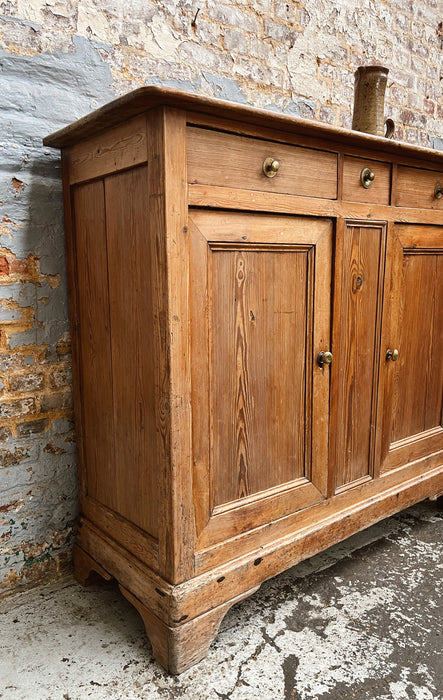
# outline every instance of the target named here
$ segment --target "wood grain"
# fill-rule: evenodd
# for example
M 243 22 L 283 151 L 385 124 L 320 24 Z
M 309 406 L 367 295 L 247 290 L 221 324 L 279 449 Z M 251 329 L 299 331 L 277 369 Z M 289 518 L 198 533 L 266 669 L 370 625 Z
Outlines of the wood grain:
M 367 484 L 358 491 L 352 490 L 339 496 L 332 502 L 317 505 L 315 526 L 306 527 L 309 516 L 306 512 L 297 516 L 298 524 L 294 526 L 293 518 L 275 523 L 273 536 L 259 544 L 255 533 L 255 539 L 245 551 L 240 538 L 235 544 L 237 555 L 232 561 L 226 558 L 217 564 L 214 556 L 216 549 L 201 553 L 197 561 L 198 574 L 191 580 L 172 586 L 151 573 L 148 568 L 140 565 L 130 554 L 105 537 L 89 523 L 81 522 L 81 544 L 97 562 L 101 558 L 105 571 L 112 575 L 118 572 L 119 581 L 151 611 L 168 625 L 182 625 L 257 585 L 314 553 L 319 545 L 325 548 L 332 542 L 339 542 L 362 528 L 385 517 L 384 513 L 392 514 L 431 494 L 438 494 L 443 487 L 443 469 L 441 465 L 421 473 L 416 465 L 409 465 L 403 475 L 396 473 L 388 475 L 376 483 Z
M 414 208 L 396 208 L 384 205 L 353 202 L 347 202 L 295 196 L 289 197 L 283 194 L 218 187 L 199 185 L 189 185 L 189 206 L 194 207 L 209 207 L 224 210 L 237 210 L 311 216 L 342 218 L 358 220 L 379 221 L 393 221 L 398 222 L 437 225 L 441 223 L 441 214 L 437 211 Z
M 440 255 L 430 255 L 408 254 L 405 258 L 404 264 L 402 306 L 398 342 L 400 353 L 399 359 L 395 369 L 399 376 L 395 384 L 395 404 L 392 437 L 393 442 L 401 440 L 408 436 L 424 432 L 436 426 L 440 426 L 442 421 L 443 367 L 441 360 L 441 352 L 443 340 L 443 248 Z
M 443 425 L 442 414 L 443 392 L 443 369 L 440 360 L 440 350 L 443 340 L 443 230 L 435 227 L 397 225 L 389 242 L 388 252 L 392 267 L 391 276 L 386 294 L 390 294 L 390 311 L 389 322 L 384 329 L 382 351 L 386 353 L 387 347 L 399 349 L 399 358 L 396 363 L 383 361 L 381 368 L 381 390 L 384 395 L 385 406 L 383 412 L 382 432 L 386 437 L 382 448 L 383 471 L 399 467 L 406 459 L 419 458 L 443 448 Z
M 68 144 L 63 156 L 71 325 L 73 336 L 75 399 L 79 452 L 81 513 L 76 546 L 77 575 L 85 582 L 90 570 L 116 578 L 123 592 L 142 614 L 159 660 L 175 672 L 185 668 L 203 655 L 226 608 L 268 578 L 402 508 L 443 491 L 443 366 L 439 359 L 443 338 L 442 210 L 433 190 L 443 171 L 442 153 L 164 89 L 144 88 L 120 99 L 47 140 L 47 144 Z M 268 155 L 280 160 L 281 170 L 273 180 L 262 175 L 262 161 Z M 359 182 L 361 167 L 369 164 L 377 175 L 372 188 L 364 191 Z M 333 349 L 332 367 L 317 365 L 318 352 Z M 387 347 L 401 350 L 398 363 L 385 360 Z
M 210 328 L 212 349 L 211 386 L 213 423 L 212 427 L 213 501 L 214 506 L 244 497 L 296 479 L 306 473 L 305 421 L 311 422 L 310 408 L 311 404 L 310 387 L 305 374 L 308 339 L 312 333 L 312 319 L 308 319 L 308 303 L 312 310 L 312 300 L 306 299 L 309 251 L 293 249 L 261 250 L 257 248 L 242 247 L 232 251 L 222 248 L 212 248 L 209 264 L 211 269 Z
M 213 640 L 216 636 L 221 623 L 228 610 L 236 603 L 258 590 L 258 585 L 219 605 L 197 617 L 179 626 L 168 626 L 157 617 L 139 600 L 126 589 L 120 585 L 121 592 L 138 611 L 142 618 L 148 636 L 152 646 L 154 658 L 172 674 L 179 674 L 198 662 L 205 657 Z
M 334 352 L 334 368 L 333 381 L 338 383 L 338 390 L 333 392 L 336 397 L 335 478 L 336 488 L 352 484 L 362 478 L 373 476 L 374 442 L 374 429 L 377 401 L 377 384 L 379 361 L 379 352 L 385 242 L 386 232 L 384 226 L 357 222 L 348 222 L 343 233 L 343 247 L 341 263 L 341 286 L 340 331 L 338 352 Z
M 352 521 L 356 532 L 385 517 L 427 497 L 443 488 L 443 450 L 406 465 L 403 460 L 401 468 L 387 472 L 381 479 L 367 481 L 336 495 L 331 499 L 323 500 L 300 512 L 293 513 L 263 525 L 253 530 L 247 530 L 228 540 L 220 540 L 217 545 L 212 544 L 196 554 L 196 575 L 212 575 L 213 571 L 228 566 L 240 557 L 248 557 L 255 551 L 258 558 L 268 548 L 284 546 L 285 542 L 298 542 L 300 557 L 299 561 L 313 555 L 317 538 L 318 528 L 325 529 L 322 538 L 326 549 L 334 541 L 339 542 L 353 532 L 347 531 L 345 521 L 341 531 L 340 524 L 350 514 L 349 525 Z
M 192 493 L 190 378 L 189 293 L 189 241 L 187 223 L 186 150 L 184 113 L 174 109 L 164 109 L 150 115 L 148 123 L 148 149 L 150 166 L 148 170 L 148 201 L 150 206 L 149 229 L 153 253 L 151 271 L 155 291 L 154 324 L 156 355 L 155 362 L 156 384 L 156 420 L 160 450 L 160 518 L 162 525 L 159 543 L 159 563 L 162 574 L 174 583 L 193 575 L 194 519 Z
M 146 119 L 143 115 L 117 126 L 92 138 L 81 141 L 69 149 L 69 180 L 71 185 L 96 178 L 146 163 L 147 159 Z
M 82 390 L 81 367 L 80 319 L 79 310 L 79 292 L 77 280 L 77 254 L 73 197 L 69 183 L 69 158 L 66 152 L 62 151 L 61 158 L 63 191 L 64 224 L 67 280 L 69 292 L 68 296 L 72 359 L 72 382 L 75 423 L 77 473 L 80 509 L 87 492 L 87 469 L 84 438 L 84 423 Z
M 73 188 L 73 208 L 75 219 L 76 250 L 79 329 L 80 362 L 83 426 L 84 458 L 87 471 L 86 482 L 87 494 L 114 510 L 117 505 L 115 492 L 108 492 L 113 479 L 115 460 L 115 451 L 110 323 L 108 280 L 107 242 L 106 238 L 104 186 L 102 180 Z
M 141 529 L 120 514 L 108 508 L 90 497 L 84 497 L 82 504 L 82 514 L 97 526 L 104 533 L 110 536 L 119 544 L 129 550 L 142 562 L 146 564 L 154 571 L 158 571 L 158 540 L 149 535 L 146 531 Z
M 344 156 L 343 161 L 343 199 L 348 201 L 365 202 L 383 205 L 389 205 L 391 192 L 391 164 L 374 160 Z M 366 189 L 362 186 L 360 177 L 362 170 L 368 166 L 374 174 L 375 178 L 370 187 Z
M 397 163 L 414 167 L 429 169 L 431 162 L 442 162 L 441 151 L 414 146 L 392 140 L 382 139 L 360 132 L 331 128 L 327 137 L 315 128 L 319 126 L 321 130 L 326 125 L 309 120 L 309 125 L 315 129 L 307 129 L 307 124 L 302 120 L 291 120 L 284 127 L 281 122 L 275 121 L 265 123 L 260 120 L 250 121 L 228 116 L 216 111 L 210 112 L 209 110 L 205 112 L 187 111 L 187 122 L 189 126 L 200 127 L 279 142 L 338 153 L 340 162 L 344 156 L 351 156 L 383 162 L 391 162 L 395 167 Z
M 440 172 L 402 166 L 398 166 L 395 198 L 395 205 L 399 207 L 417 207 L 434 209 L 443 211 L 443 197 L 439 199 L 435 197 L 435 187 L 438 183 L 443 186 L 443 167 Z
M 76 544 L 73 547 L 72 559 L 73 557 L 74 576 L 77 582 L 85 587 L 90 583 L 92 578 L 96 575 L 100 576 L 104 580 L 109 581 L 112 577 L 104 568 Z
M 158 503 L 159 495 L 157 471 L 158 461 L 155 416 L 154 358 L 152 293 L 149 274 L 151 249 L 149 243 L 147 210 L 144 200 L 147 184 L 147 167 L 142 167 L 107 177 L 105 185 L 110 315 L 112 331 L 112 381 L 114 393 L 114 429 L 115 445 L 113 478 L 102 492 L 101 498 L 111 490 L 113 495 L 101 502 L 112 504 L 119 514 L 157 539 L 158 533 Z
M 348 148 L 357 147 L 362 150 L 362 155 L 367 155 L 368 151 L 388 153 L 404 159 L 412 159 L 443 164 L 442 153 L 434 149 L 420 147 L 355 131 L 342 129 L 311 120 L 307 120 L 235 103 L 165 87 L 148 86 L 140 88 L 118 98 L 71 124 L 48 136 L 43 140 L 45 145 L 59 148 L 73 144 L 83 139 L 97 134 L 133 117 L 162 106 L 167 106 L 203 115 L 203 120 L 207 123 L 212 117 L 229 121 L 234 132 L 233 122 L 245 123 L 254 129 L 267 128 L 273 131 L 279 130 L 325 140 L 327 144 L 335 149 L 337 144 L 342 144 Z
M 443 235 L 441 235 L 439 252 L 434 254 L 434 232 L 430 230 L 431 240 L 426 229 L 422 226 L 420 233 L 416 230 L 412 232 L 413 239 L 409 240 L 405 230 L 400 238 L 403 248 L 403 270 L 400 300 L 398 336 L 399 360 L 395 367 L 397 378 L 394 391 L 394 416 L 391 438 L 394 443 L 408 436 L 424 432 L 436 426 L 440 426 L 442 421 L 443 371 L 440 355 L 443 339 Z
M 273 518 L 321 499 L 326 487 L 328 404 L 328 370 L 321 370 L 313 361 L 314 352 L 328 348 L 332 230 L 330 222 L 292 218 L 213 213 L 194 211 L 190 220 L 191 247 L 194 269 L 191 288 L 193 380 L 193 407 L 194 492 L 197 502 L 199 548 L 221 536 L 256 526 L 266 518 Z
M 273 192 L 295 195 L 314 196 L 333 199 L 337 197 L 337 155 L 323 151 L 297 147 L 270 141 L 265 141 L 204 129 L 187 127 L 187 170 L 189 183 Z M 280 167 L 276 176 L 268 179 L 263 171 L 263 162 L 268 156 L 279 161 Z M 212 167 L 217 162 L 217 168 Z

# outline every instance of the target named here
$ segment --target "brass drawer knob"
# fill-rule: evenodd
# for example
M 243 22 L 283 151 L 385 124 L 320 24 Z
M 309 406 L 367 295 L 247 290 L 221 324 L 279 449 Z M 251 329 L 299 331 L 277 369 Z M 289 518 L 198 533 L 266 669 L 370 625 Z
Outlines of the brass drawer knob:
M 362 186 L 366 189 L 370 188 L 375 178 L 375 173 L 368 167 L 364 167 L 366 168 L 363 168 L 360 175 L 360 179 Z
M 318 366 L 322 368 L 324 364 L 328 365 L 332 363 L 332 361 L 333 357 L 331 352 L 329 351 L 323 351 L 318 354 L 317 359 Z
M 270 157 L 269 157 L 264 160 L 263 165 L 263 171 L 266 176 L 270 178 L 275 177 L 275 176 L 279 170 L 280 165 L 278 161 Z
M 438 199 L 442 198 L 443 194 L 443 186 L 439 181 L 435 186 L 434 192 L 434 196 L 437 200 Z
M 388 349 L 386 353 L 386 360 L 391 360 L 394 362 L 398 360 L 399 354 L 399 350 L 397 349 L 393 349 L 395 350 Z

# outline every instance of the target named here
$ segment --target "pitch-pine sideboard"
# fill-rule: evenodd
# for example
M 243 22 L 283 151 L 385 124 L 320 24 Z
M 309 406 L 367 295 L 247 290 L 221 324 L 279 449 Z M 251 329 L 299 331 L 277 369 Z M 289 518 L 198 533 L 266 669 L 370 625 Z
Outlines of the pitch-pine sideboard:
M 203 658 L 228 608 L 257 589 L 263 581 L 377 521 L 423 499 L 436 497 L 443 491 L 443 153 L 164 88 L 146 87 L 120 98 L 45 139 L 45 145 L 61 147 L 81 510 L 74 556 L 76 577 L 84 584 L 92 571 L 117 579 L 122 592 L 141 613 L 156 659 L 175 674 Z

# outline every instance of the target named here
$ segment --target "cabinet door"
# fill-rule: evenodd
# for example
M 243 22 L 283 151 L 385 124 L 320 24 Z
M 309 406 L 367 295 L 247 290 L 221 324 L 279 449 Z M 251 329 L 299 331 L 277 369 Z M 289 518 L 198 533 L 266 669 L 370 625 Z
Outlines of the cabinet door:
M 330 439 L 331 469 L 336 494 L 373 480 L 374 475 L 375 451 L 375 425 L 377 410 L 377 384 L 380 360 L 379 356 L 386 238 L 386 222 L 345 221 L 338 237 L 334 311 L 335 316 L 333 345 L 334 359 L 331 378 L 332 429 Z
M 388 241 L 388 265 L 385 289 L 384 315 L 381 357 L 378 445 L 382 472 L 425 459 L 419 468 L 434 466 L 442 460 L 443 440 L 442 406 L 443 384 L 443 363 L 441 357 L 443 341 L 443 227 L 399 224 L 390 231 Z M 398 360 L 386 359 L 387 350 L 398 350 Z
M 254 214 L 195 211 L 190 213 L 191 277 L 190 287 L 192 356 L 192 421 L 196 526 L 199 537 L 197 548 L 201 550 L 322 500 L 326 494 L 329 387 L 329 367 L 318 367 L 316 356 L 321 350 L 329 350 L 332 223 L 328 220 Z

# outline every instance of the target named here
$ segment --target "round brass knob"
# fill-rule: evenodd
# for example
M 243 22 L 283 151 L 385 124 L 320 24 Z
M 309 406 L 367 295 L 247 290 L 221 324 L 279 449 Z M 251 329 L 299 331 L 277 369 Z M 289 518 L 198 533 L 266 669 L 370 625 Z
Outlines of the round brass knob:
M 270 157 L 269 157 L 264 160 L 263 165 L 263 171 L 266 176 L 270 178 L 275 177 L 275 176 L 279 170 L 280 165 L 278 161 Z
M 368 167 L 364 167 L 366 168 L 363 168 L 360 175 L 360 179 L 362 186 L 366 189 L 368 189 L 372 184 L 375 178 L 375 173 Z
M 398 349 L 393 349 L 395 350 L 388 349 L 386 353 L 386 360 L 392 360 L 393 362 L 397 361 L 399 356 L 399 352 Z
M 333 357 L 331 352 L 329 351 L 323 351 L 318 354 L 317 358 L 317 362 L 320 367 L 323 367 L 323 365 L 330 365 L 332 362 Z
M 437 200 L 438 199 L 442 198 L 443 194 L 443 186 L 442 184 L 438 182 L 435 186 L 434 192 L 434 196 Z

